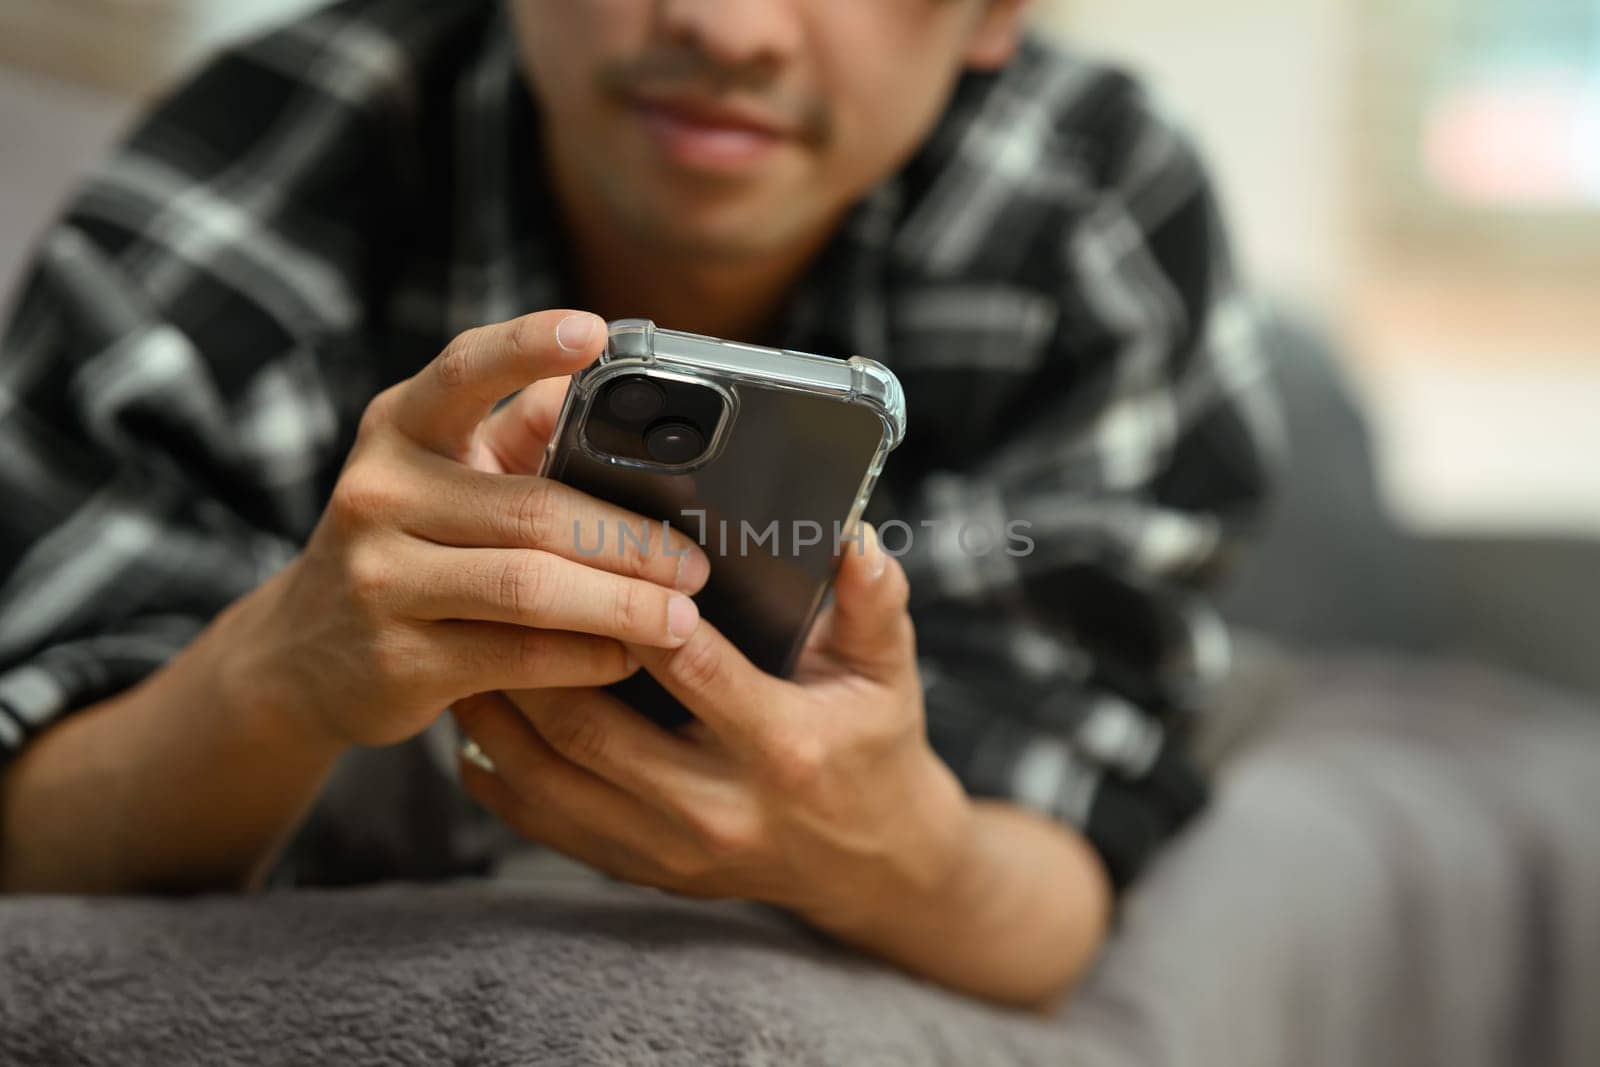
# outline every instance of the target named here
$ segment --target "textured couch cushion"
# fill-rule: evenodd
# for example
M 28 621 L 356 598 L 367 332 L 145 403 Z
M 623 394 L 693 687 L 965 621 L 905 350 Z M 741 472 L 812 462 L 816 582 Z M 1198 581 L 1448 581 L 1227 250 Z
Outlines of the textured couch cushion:
M 1301 1065 L 1590 1065 L 1600 1061 L 1600 1018 L 1591 1009 L 1600 981 L 1600 775 L 1600 717 L 1553 694 L 1476 671 L 1367 662 L 1296 672 L 1278 693 L 1286 713 L 1229 764 L 1216 806 L 1138 888 L 1105 961 L 1062 1017 L 1045 1020 L 996 1011 L 835 950 L 775 913 L 742 904 L 698 904 L 592 881 L 276 893 L 186 901 L 21 899 L 0 902 L 0 1063 L 617 1064 L 980 1064 Z

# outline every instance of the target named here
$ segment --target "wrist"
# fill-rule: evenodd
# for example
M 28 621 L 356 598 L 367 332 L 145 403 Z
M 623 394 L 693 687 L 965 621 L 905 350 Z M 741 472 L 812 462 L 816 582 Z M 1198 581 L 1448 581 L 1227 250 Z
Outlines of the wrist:
M 1041 817 L 998 802 L 973 801 L 970 827 L 948 876 L 928 893 L 875 902 L 875 910 L 856 912 L 846 924 L 815 923 L 823 932 L 920 975 L 982 997 L 1033 1010 L 1052 1010 L 1091 964 L 1104 940 L 1111 903 L 1107 883 L 1086 842 Z
M 349 748 L 351 743 L 331 728 L 316 711 L 314 696 L 297 684 L 297 670 L 280 651 L 282 643 L 275 639 L 270 625 L 282 584 L 288 580 L 287 568 L 224 610 L 207 633 L 214 652 L 216 693 L 226 711 L 249 732 L 314 757 L 335 758 Z
M 920 809 L 912 814 L 914 829 L 894 835 L 903 848 L 876 861 L 859 877 L 841 880 L 844 896 L 802 915 L 810 924 L 846 942 L 864 945 L 896 936 L 896 932 L 922 930 L 928 921 L 966 911 L 978 896 L 973 881 L 982 878 L 986 859 L 979 808 L 965 792 L 947 767 L 929 752 L 935 785 L 920 793 Z

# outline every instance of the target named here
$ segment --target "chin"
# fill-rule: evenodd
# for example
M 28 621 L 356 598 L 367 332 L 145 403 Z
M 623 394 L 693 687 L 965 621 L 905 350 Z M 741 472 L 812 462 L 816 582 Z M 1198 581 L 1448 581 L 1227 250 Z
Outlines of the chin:
M 643 229 L 661 244 L 685 255 L 718 260 L 748 259 L 781 252 L 806 239 L 814 230 L 814 226 L 806 224 L 792 202 L 779 207 L 764 198 L 761 202 L 706 204 L 664 203 L 643 222 Z

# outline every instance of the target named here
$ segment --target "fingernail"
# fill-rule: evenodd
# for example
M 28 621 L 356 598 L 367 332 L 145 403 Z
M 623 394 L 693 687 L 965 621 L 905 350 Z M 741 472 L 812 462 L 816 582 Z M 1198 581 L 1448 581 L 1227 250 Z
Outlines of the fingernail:
M 686 640 L 694 633 L 699 621 L 699 613 L 695 602 L 687 596 L 672 597 L 668 609 L 668 627 L 671 637 L 680 640 Z
M 584 350 L 590 342 L 600 320 L 592 314 L 580 313 L 568 316 L 559 323 L 556 329 L 556 338 L 559 346 L 564 350 L 570 352 L 579 352 Z
M 629 652 L 625 657 L 624 668 L 625 675 L 630 676 L 636 672 L 640 668 L 641 664 L 638 658 Z
M 865 524 L 864 535 L 869 542 L 868 557 L 868 573 L 869 579 L 875 582 L 885 573 L 889 557 L 883 548 L 875 527 L 870 524 Z
M 704 585 L 710 576 L 710 565 L 708 557 L 702 552 L 696 549 L 692 549 L 678 558 L 675 587 L 687 593 L 697 593 Z

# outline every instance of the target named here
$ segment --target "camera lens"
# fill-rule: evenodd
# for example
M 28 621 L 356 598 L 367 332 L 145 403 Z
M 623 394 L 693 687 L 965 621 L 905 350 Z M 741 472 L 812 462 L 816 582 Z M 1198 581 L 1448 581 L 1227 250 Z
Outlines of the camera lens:
M 655 416 L 665 404 L 665 393 L 661 386 L 645 377 L 629 377 L 618 382 L 609 389 L 606 403 L 611 414 L 618 419 L 627 422 L 643 422 Z
M 679 465 L 691 462 L 703 453 L 706 443 L 703 433 L 696 427 L 684 421 L 665 421 L 651 428 L 645 435 L 646 452 L 652 460 L 665 465 Z

